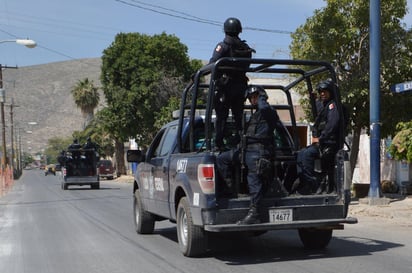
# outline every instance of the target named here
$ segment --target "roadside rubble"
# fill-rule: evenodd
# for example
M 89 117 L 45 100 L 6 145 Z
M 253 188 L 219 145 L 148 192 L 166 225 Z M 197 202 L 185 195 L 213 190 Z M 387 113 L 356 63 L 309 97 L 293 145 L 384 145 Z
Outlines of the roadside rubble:
M 134 180 L 134 176 L 132 175 L 121 175 L 120 177 L 116 177 L 113 181 L 118 182 L 128 183 L 132 183 Z
M 367 217 L 378 218 L 390 221 L 399 224 L 403 225 L 412 226 L 412 195 L 394 195 L 386 195 L 382 198 L 386 198 L 389 200 L 388 204 L 378 205 L 370 205 L 367 198 L 353 199 L 349 208 L 349 216 L 360 217 Z

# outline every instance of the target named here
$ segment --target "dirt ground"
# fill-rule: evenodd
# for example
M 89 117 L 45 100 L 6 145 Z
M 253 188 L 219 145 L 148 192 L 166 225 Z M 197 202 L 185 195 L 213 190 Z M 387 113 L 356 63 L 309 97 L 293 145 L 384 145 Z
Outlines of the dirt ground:
M 126 182 L 132 183 L 134 179 L 135 178 L 131 175 L 123 175 L 121 176 L 116 178 L 114 181 L 119 182 L 124 182 L 128 183 Z
M 384 197 L 389 201 L 388 204 L 382 205 L 369 205 L 368 198 L 354 198 L 351 203 L 349 209 L 349 216 L 358 217 L 367 217 L 378 218 L 392 222 L 398 224 L 410 226 L 412 227 L 412 195 L 407 196 L 401 195 L 385 195 Z M 125 175 L 115 179 L 115 181 L 127 183 L 133 183 L 133 176 L 129 175 Z
M 382 198 L 388 198 L 390 204 L 380 205 L 368 205 L 368 198 L 353 200 L 349 208 L 349 216 L 358 217 L 370 217 L 383 219 L 394 223 L 403 225 L 412 226 L 412 195 L 407 196 L 401 195 L 389 195 Z

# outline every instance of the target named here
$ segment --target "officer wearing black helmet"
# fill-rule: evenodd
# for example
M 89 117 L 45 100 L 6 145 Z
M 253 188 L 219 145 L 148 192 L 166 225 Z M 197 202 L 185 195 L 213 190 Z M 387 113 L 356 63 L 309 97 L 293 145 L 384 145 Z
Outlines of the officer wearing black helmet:
M 274 129 L 280 121 L 279 117 L 275 109 L 267 102 L 268 96 L 263 87 L 254 85 L 250 85 L 245 92 L 245 99 L 248 99 L 254 110 L 250 118 L 245 127 L 245 142 L 245 147 L 241 147 L 245 150 L 244 162 L 247 168 L 247 179 L 250 198 L 250 208 L 248 213 L 245 218 L 238 222 L 241 224 L 255 224 L 260 223 L 259 211 L 259 207 L 264 191 L 264 178 L 261 174 L 263 173 L 262 168 L 267 168 L 267 163 L 273 153 L 274 143 Z M 231 183 L 231 172 L 233 164 L 240 163 L 239 153 L 239 149 L 222 152 L 217 158 L 217 164 L 219 175 L 225 179 L 226 183 Z
M 74 159 L 79 159 L 81 154 L 80 151 L 81 145 L 79 143 L 77 138 L 76 137 L 73 141 L 73 143 L 69 145 L 68 150 L 71 152 L 73 160 Z
M 339 128 L 340 116 L 333 97 L 335 85 L 331 80 L 325 80 L 318 84 L 317 89 L 319 97 L 316 103 L 317 109 L 317 114 L 312 131 L 312 144 L 301 150 L 298 154 L 297 160 L 300 182 L 298 192 L 305 194 L 310 194 L 315 192 L 320 193 L 324 191 L 331 193 L 334 189 L 333 168 L 335 155 L 337 151 L 338 147 L 337 143 L 339 135 Z M 327 169 L 328 173 L 328 185 L 323 184 L 324 181 L 320 181 L 317 177 L 314 168 L 316 158 L 321 160 L 321 164 L 323 168 Z
M 97 148 L 98 150 L 98 145 L 92 141 L 90 136 L 88 136 L 86 142 L 83 146 L 84 153 L 86 158 L 86 161 L 89 166 L 89 167 L 93 167 L 97 163 L 98 157 Z M 93 175 L 95 170 L 93 168 Z
M 220 150 L 224 150 L 224 136 L 225 124 L 230 108 L 235 120 L 236 129 L 241 132 L 242 128 L 243 100 L 243 93 L 247 86 L 248 79 L 245 71 L 229 71 L 218 75 L 216 86 L 216 91 L 214 103 L 217 117 L 216 118 L 216 145 Z M 241 22 L 236 18 L 230 17 L 224 23 L 224 27 L 225 37 L 223 41 L 217 44 L 210 59 L 210 63 L 214 62 L 224 57 L 228 57 L 251 58 L 252 54 L 255 50 L 249 47 L 246 42 L 240 39 L 238 35 L 242 30 Z M 242 68 L 247 69 L 247 67 Z
M 97 144 L 93 142 L 92 141 L 90 135 L 88 138 L 87 136 L 86 142 L 83 146 L 83 149 L 97 149 Z

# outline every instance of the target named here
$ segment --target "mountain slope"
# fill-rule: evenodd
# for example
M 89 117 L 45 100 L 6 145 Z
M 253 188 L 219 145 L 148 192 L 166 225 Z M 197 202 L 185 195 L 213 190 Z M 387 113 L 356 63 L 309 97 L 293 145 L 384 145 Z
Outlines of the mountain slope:
M 101 87 L 99 79 L 101 66 L 101 58 L 95 58 L 91 59 L 83 59 L 23 67 L 16 69 L 3 69 L 3 87 L 6 91 L 5 114 L 6 124 L 7 146 L 10 147 L 10 105 L 13 99 L 13 119 L 15 128 L 21 128 L 22 136 L 22 147 L 24 151 L 36 152 L 40 151 L 46 147 L 48 139 L 55 136 L 62 137 L 68 137 L 72 135 L 73 131 L 82 129 L 83 123 L 83 118 L 81 113 L 74 103 L 71 91 L 78 81 L 87 78 L 93 81 L 96 87 Z M 100 90 L 100 98 L 99 109 L 105 103 L 103 94 Z M 38 125 L 29 125 L 28 122 L 36 122 Z M 32 134 L 27 134 L 26 131 L 32 131 Z

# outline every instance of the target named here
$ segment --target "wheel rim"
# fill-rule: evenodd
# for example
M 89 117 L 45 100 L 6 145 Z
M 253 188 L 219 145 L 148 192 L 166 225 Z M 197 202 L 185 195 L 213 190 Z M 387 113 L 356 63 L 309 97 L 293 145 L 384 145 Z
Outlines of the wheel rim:
M 180 237 L 183 245 L 187 246 L 188 233 L 187 218 L 186 214 L 183 210 L 182 212 L 182 215 L 180 219 Z

